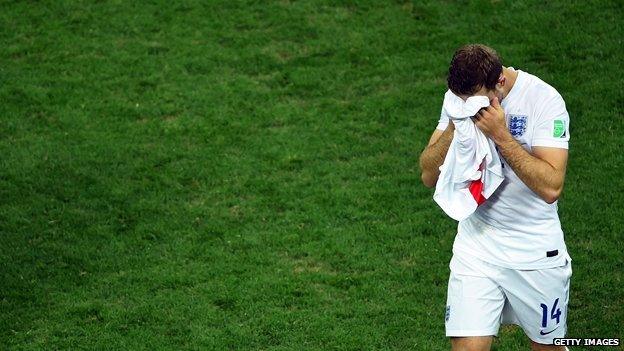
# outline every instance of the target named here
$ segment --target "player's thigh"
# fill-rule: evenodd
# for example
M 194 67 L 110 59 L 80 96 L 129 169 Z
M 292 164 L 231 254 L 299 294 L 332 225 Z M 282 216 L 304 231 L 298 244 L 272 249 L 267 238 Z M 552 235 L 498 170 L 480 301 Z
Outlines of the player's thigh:
M 528 337 L 535 343 L 534 349 L 539 350 L 538 346 L 548 350 L 559 350 L 555 348 L 546 348 L 553 343 L 553 339 L 565 336 L 567 325 L 567 312 L 571 271 L 570 261 L 565 266 L 553 268 L 528 271 L 518 271 L 510 270 L 500 281 L 515 316 Z
M 451 339 L 452 351 L 489 351 L 491 347 L 493 336 L 474 336 L 472 337 L 452 337 Z
M 451 269 L 449 280 L 445 321 L 446 336 L 451 337 L 496 336 L 500 327 L 501 315 L 505 301 L 505 297 L 502 290 L 496 282 L 487 277 L 461 274 Z

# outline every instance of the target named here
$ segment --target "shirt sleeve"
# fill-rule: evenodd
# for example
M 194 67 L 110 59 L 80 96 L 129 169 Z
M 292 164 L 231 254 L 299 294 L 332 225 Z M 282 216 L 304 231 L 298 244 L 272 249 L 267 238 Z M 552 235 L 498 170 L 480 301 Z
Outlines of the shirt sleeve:
M 533 134 L 532 146 L 552 147 L 568 149 L 568 144 L 570 137 L 569 124 L 570 126 L 570 119 L 563 98 L 559 95 L 557 95 L 547 100 L 541 113 L 538 117 Z

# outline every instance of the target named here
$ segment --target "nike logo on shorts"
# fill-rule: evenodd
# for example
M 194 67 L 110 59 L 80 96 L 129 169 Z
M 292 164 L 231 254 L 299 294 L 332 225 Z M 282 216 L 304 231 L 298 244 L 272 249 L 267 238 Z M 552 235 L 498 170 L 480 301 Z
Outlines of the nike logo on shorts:
M 540 335 L 547 335 L 555 331 L 558 327 L 557 327 L 552 330 L 547 332 L 541 331 L 540 330 Z

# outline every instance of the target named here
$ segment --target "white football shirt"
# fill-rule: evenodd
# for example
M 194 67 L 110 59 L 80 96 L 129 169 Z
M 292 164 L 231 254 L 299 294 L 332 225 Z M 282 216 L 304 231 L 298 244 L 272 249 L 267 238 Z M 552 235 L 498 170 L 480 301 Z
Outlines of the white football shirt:
M 504 180 L 494 194 L 469 217 L 459 223 L 453 249 L 455 255 L 467 254 L 499 266 L 516 269 L 538 269 L 555 267 L 564 265 L 569 259 L 557 211 L 557 202 L 549 205 L 523 183 L 501 156 Z M 570 136 L 569 129 L 569 117 L 563 98 L 555 89 L 537 77 L 517 69 L 518 77 L 511 90 L 501 103 L 505 112 L 507 125 L 513 137 L 528 151 L 537 146 L 567 149 Z M 449 120 L 443 109 L 437 128 L 441 130 L 446 129 Z

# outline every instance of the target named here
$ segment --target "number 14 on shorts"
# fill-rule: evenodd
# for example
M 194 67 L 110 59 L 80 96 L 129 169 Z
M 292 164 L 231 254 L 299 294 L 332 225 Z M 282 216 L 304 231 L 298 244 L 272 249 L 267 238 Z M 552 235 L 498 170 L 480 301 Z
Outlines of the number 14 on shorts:
M 559 298 L 557 298 L 550 309 L 550 314 L 548 305 L 542 303 L 540 305 L 542 309 L 542 325 L 541 323 L 542 328 L 547 328 L 549 323 L 549 319 L 552 320 L 556 320 L 557 327 L 560 322 L 561 310 L 558 308 Z M 551 333 L 549 332 L 544 333 L 542 330 L 541 334 L 544 335 Z

